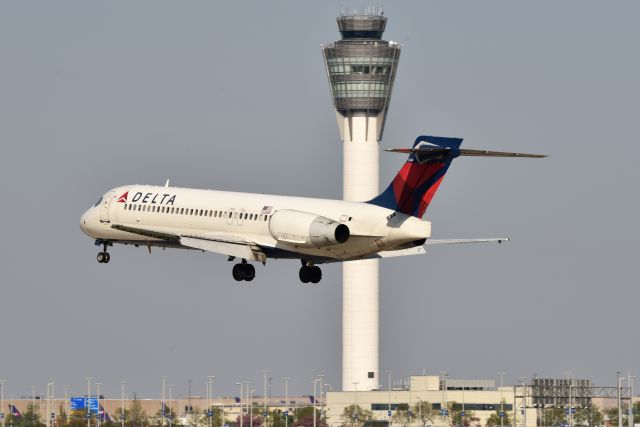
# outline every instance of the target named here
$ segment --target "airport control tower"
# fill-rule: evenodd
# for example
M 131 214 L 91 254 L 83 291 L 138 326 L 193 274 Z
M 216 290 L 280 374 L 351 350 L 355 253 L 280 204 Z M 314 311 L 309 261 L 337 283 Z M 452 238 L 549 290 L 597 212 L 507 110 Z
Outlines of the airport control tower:
M 360 13 L 338 16 L 337 21 L 342 39 L 322 47 L 341 139 L 343 143 L 343 198 L 349 201 L 367 201 L 379 195 L 379 142 L 382 136 L 401 49 L 398 44 L 381 40 L 388 19 L 377 11 L 373 13 Z M 377 260 L 347 262 L 343 264 L 343 361 L 342 390 L 371 390 L 379 388 L 379 281 Z

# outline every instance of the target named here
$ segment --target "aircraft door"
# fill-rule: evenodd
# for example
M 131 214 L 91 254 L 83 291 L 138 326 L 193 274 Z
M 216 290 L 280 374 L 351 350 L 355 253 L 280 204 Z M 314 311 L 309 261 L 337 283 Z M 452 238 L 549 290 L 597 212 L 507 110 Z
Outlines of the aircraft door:
M 244 221 L 244 217 L 246 214 L 246 213 L 245 209 L 240 209 L 240 211 L 238 215 L 237 225 L 242 225 Z
M 104 196 L 100 208 L 100 222 L 106 223 L 110 222 L 109 210 L 115 195 L 115 192 L 110 192 Z
M 229 214 L 226 220 L 226 223 L 229 225 L 233 225 L 234 219 L 234 218 L 237 214 L 234 208 L 230 208 L 229 210 Z

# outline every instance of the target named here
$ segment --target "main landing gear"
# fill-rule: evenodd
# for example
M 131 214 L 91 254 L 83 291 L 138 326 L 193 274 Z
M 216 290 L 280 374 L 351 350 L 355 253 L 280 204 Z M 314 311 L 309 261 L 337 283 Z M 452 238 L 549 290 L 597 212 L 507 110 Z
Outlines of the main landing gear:
M 109 242 L 96 242 L 96 246 L 102 244 L 103 247 L 103 251 L 98 253 L 97 255 L 97 259 L 98 263 L 109 263 L 110 259 L 110 255 L 107 251 L 107 246 L 109 246 Z
M 311 264 L 312 263 L 302 260 L 302 266 L 299 271 L 299 278 L 302 283 L 317 283 L 321 280 L 322 276 L 322 272 L 320 268 Z
M 248 264 L 246 260 L 242 260 L 242 262 L 234 265 L 232 272 L 233 278 L 237 281 L 252 281 L 255 277 L 255 268 L 252 264 Z

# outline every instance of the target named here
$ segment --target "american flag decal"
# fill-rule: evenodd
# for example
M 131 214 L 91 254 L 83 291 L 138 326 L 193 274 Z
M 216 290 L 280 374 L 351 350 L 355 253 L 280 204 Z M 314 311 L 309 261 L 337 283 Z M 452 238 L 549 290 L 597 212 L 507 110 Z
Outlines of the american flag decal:
M 262 209 L 261 214 L 264 215 L 268 215 L 272 213 L 273 207 L 271 206 L 264 206 Z

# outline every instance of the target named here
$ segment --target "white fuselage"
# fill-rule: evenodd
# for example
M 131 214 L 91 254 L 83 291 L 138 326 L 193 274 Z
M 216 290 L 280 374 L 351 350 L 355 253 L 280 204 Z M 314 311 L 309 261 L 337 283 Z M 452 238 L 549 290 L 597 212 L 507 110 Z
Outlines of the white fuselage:
M 108 191 L 96 205 L 85 212 L 81 219 L 81 228 L 90 237 L 105 242 L 168 246 L 163 240 L 119 230 L 112 228 L 113 224 L 148 229 L 177 235 L 204 236 L 229 236 L 267 248 L 267 257 L 327 260 L 349 260 L 358 259 L 377 252 L 398 249 L 430 237 L 431 231 L 430 222 L 367 203 L 310 198 L 153 186 L 134 185 L 119 187 Z M 274 213 L 285 210 L 314 214 L 347 225 L 350 233 L 348 240 L 343 243 L 315 247 L 296 234 L 297 225 L 292 222 L 290 232 L 276 232 L 270 227 Z

